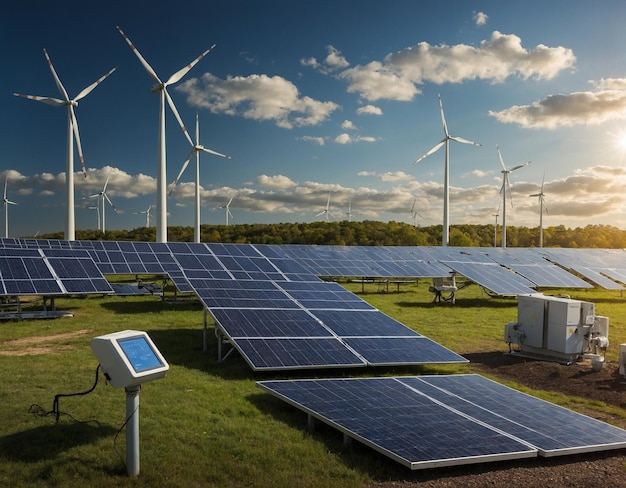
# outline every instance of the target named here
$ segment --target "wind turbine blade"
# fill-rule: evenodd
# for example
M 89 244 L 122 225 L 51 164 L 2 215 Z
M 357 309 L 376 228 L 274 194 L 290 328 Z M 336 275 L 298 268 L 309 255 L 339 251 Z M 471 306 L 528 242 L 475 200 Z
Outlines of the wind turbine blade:
M 70 103 L 69 107 L 70 117 L 71 115 L 72 126 L 78 151 L 81 167 L 84 178 L 87 178 L 87 176 L 82 148 L 78 127 L 77 120 L 74 112 L 74 108 Z
M 520 165 L 518 165 L 510 169 L 509 172 L 512 172 L 524 167 L 530 164 L 532 162 L 530 161 L 527 162 Z
M 108 184 L 110 176 L 110 172 L 107 176 L 107 178 L 103 187 L 102 193 L 104 193 L 106 190 L 106 188 Z
M 189 64 L 175 73 L 171 75 L 169 79 L 166 81 L 165 86 L 176 83 L 200 61 L 204 57 L 215 48 L 215 44 L 208 49 Z
M 115 206 L 110 199 L 106 194 L 103 194 L 103 195 L 105 199 L 110 205 L 114 210 L 117 214 L 117 210 Z
M 15 96 L 17 96 L 33 100 L 38 101 L 54 106 L 61 106 L 66 105 L 66 102 L 62 100 L 56 98 L 48 97 L 37 96 L 24 94 L 14 93 Z
M 549 214 L 547 206 L 545 205 L 545 201 L 542 197 L 540 203 L 541 204 L 543 204 L 543 206 L 547 214 Z
M 202 147 L 198 149 L 200 150 L 207 153 L 222 157 L 229 159 L 232 159 L 231 156 L 219 153 L 210 149 L 204 148 L 206 147 Z
M 170 195 L 172 194 L 178 182 L 188 165 L 193 154 L 195 150 L 195 148 L 191 150 L 191 151 L 184 162 L 180 171 L 176 178 L 172 184 L 172 187 L 169 194 Z
M 7 190 L 8 178 L 9 177 L 5 176 L 5 180 L 4 191 L 3 198 L 6 202 L 7 196 Z
M 16 205 L 18 204 L 14 202 L 9 200 L 5 200 L 6 205 L 7 204 Z
M 119 26 L 116 26 L 117 29 L 133 51 L 150 76 L 160 85 L 162 85 L 162 83 L 155 71 L 153 69 L 147 62 L 133 44 L 129 38 L 125 34 Z
M 411 209 L 411 213 L 413 213 L 415 209 L 416 200 L 415 198 Z
M 482 146 L 482 144 L 476 142 L 470 141 L 460 137 L 452 136 L 449 138 L 457 142 L 474 145 L 477 146 Z
M 496 145 L 496 147 L 498 154 L 500 163 L 502 167 L 505 172 L 507 171 L 507 169 L 505 165 L 498 145 Z
M 88 94 L 105 79 L 117 69 L 117 67 L 114 67 L 104 75 L 98 79 L 98 80 L 87 87 L 80 92 L 74 99 L 74 101 L 78 101 L 84 97 Z
M 443 139 L 443 140 L 431 149 L 426 153 L 413 162 L 414 165 L 418 163 L 441 148 L 446 142 L 446 139 Z
M 444 131 L 446 138 L 449 138 L 449 134 L 447 126 L 445 119 L 442 101 L 440 94 L 438 94 L 438 97 L 440 108 L 441 117 Z
M 541 190 L 540 188 L 540 193 L 543 194 L 543 190 L 545 181 L 545 171 L 544 171 L 542 179 Z
M 167 101 L 173 113 L 190 145 L 194 148 L 194 144 L 175 106 L 173 101 L 165 88 L 163 88 Z
M 228 208 L 232 202 L 234 198 L 234 196 L 232 197 L 231 198 L 226 206 Z
M 66 101 L 70 101 L 69 97 L 56 72 L 54 68 L 50 58 L 46 50 L 47 49 L 43 49 L 44 53 L 56 84 L 59 91 L 63 96 Z
M 508 177 L 508 174 L 506 174 L 506 181 L 507 189 L 509 196 L 511 204 L 511 207 L 514 207 L 513 202 L 511 188 L 510 181 Z
M 317 214 L 315 215 L 318 216 L 319 216 L 325 213 L 326 211 L 325 210 L 321 212 Z

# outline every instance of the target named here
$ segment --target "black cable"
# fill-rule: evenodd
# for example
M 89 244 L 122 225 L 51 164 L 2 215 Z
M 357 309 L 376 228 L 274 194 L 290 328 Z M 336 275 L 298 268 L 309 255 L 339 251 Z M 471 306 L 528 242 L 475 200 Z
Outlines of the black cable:
M 138 409 L 138 405 L 129 416 L 128 414 L 128 416 L 125 421 L 121 426 L 116 433 L 114 437 L 114 449 L 126 469 L 126 462 L 124 458 L 120 452 L 117 446 L 117 440 L 119 435 L 124 429 L 127 425 L 130 420 L 136 413 Z
M 93 385 L 90 389 L 83 392 L 80 392 L 68 394 L 58 394 L 54 396 L 53 407 L 51 411 L 46 411 L 40 406 L 36 404 L 31 405 L 28 412 L 41 416 L 46 416 L 54 414 L 56 419 L 56 423 L 58 423 L 61 414 L 69 416 L 72 419 L 77 422 L 81 422 L 71 415 L 65 412 L 59 411 L 59 400 L 61 397 L 82 396 L 91 393 L 97 386 L 99 378 L 99 372 L 101 365 L 97 366 L 95 374 L 95 381 Z M 88 420 L 83 422 L 89 422 Z

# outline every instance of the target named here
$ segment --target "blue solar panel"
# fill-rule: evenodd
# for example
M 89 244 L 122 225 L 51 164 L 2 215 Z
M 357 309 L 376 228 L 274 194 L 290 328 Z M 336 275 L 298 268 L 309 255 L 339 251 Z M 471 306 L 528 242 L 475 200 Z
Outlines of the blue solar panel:
M 532 287 L 536 285 L 525 278 L 498 264 L 491 262 L 452 262 L 446 261 L 444 263 L 456 272 L 476 283 L 499 295 L 514 295 L 534 293 L 537 292 Z
M 337 335 L 344 337 L 357 337 L 361 336 L 380 337 L 384 336 L 395 337 L 410 337 L 419 336 L 419 334 L 401 323 L 377 310 L 372 308 L 371 310 L 338 311 L 336 310 L 316 310 L 311 312 Z
M 343 337 L 342 339 L 346 344 L 359 353 L 370 365 L 385 366 L 408 364 L 427 364 L 468 362 L 466 359 L 439 344 L 424 336 L 412 337 L 382 337 Z
M 366 366 L 366 363 L 351 351 L 337 338 L 315 337 L 317 338 L 240 338 L 235 342 L 235 346 L 248 362 L 254 365 L 254 370 L 300 369 L 309 368 L 350 367 L 359 367 Z
M 257 382 L 258 386 L 267 391 L 412 469 L 416 469 L 541 456 L 546 457 L 626 448 L 626 431 L 504 386 L 477 374 L 410 377 L 267 381 Z
M 439 403 L 392 378 L 368 378 L 364 379 L 340 379 L 273 381 L 261 381 L 256 384 L 265 390 L 312 415 L 411 469 L 419 469 L 502 460 L 536 457 L 535 449 L 505 434 L 457 413 L 443 404 Z

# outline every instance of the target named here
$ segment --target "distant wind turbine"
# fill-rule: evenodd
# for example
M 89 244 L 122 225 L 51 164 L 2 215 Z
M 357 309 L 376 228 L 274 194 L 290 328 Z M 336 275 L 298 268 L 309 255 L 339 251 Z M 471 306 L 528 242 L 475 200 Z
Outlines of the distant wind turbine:
M 226 204 L 220 207 L 221 208 L 225 209 L 225 213 L 226 225 L 227 227 L 229 224 L 229 217 L 235 219 L 230 211 L 230 204 L 232 203 L 234 196 L 226 203 Z
M 84 89 L 73 99 L 70 99 L 55 70 L 48 54 L 44 48 L 44 53 L 58 89 L 64 99 L 62 99 L 14 93 L 14 95 L 45 103 L 54 106 L 67 106 L 68 110 L 68 124 L 66 162 L 66 203 L 67 211 L 65 237 L 66 240 L 75 240 L 74 185 L 74 136 L 75 138 L 84 178 L 87 176 L 80 138 L 77 121 L 75 114 L 74 108 L 78 106 L 78 101 L 88 95 L 92 90 L 117 69 L 117 67 L 112 69 L 95 82 Z
M 510 179 L 509 174 L 517 170 L 526 166 L 531 163 L 531 160 L 520 165 L 518 165 L 508 170 L 505 165 L 498 145 L 496 145 L 500 163 L 502 167 L 503 180 L 500 192 L 503 194 L 502 213 L 502 248 L 506 248 L 506 200 L 507 192 L 509 193 L 509 197 L 511 201 L 511 207 L 513 207 L 512 197 L 510 189 Z
M 101 226 L 100 230 L 105 234 L 105 201 L 108 202 L 115 212 L 118 213 L 116 208 L 106 193 L 106 189 L 109 181 L 110 172 L 106 180 L 102 190 L 95 194 L 89 196 L 88 198 L 99 198 L 101 202 Z
M 194 146 L 190 136 L 167 90 L 167 86 L 171 85 L 179 81 L 205 56 L 216 46 L 212 46 L 190 63 L 170 76 L 166 82 L 162 82 L 156 73 L 139 52 L 130 40 L 118 25 L 117 29 L 133 51 L 145 69 L 156 83 L 152 88 L 152 92 L 159 93 L 160 97 L 158 151 L 159 154 L 157 172 L 157 201 L 156 205 L 157 213 L 157 233 L 156 238 L 157 242 L 167 242 L 167 203 L 166 158 L 165 117 L 165 102 L 166 100 L 191 146 Z
M 170 192 L 170 196 L 189 163 L 192 156 L 195 152 L 196 157 L 195 176 L 195 221 L 194 236 L 195 242 L 200 243 L 200 237 L 200 174 L 199 170 L 200 162 L 200 152 L 204 152 L 225 158 L 231 159 L 231 156 L 222 154 L 202 146 L 199 141 L 199 127 L 198 114 L 196 111 L 196 130 L 195 137 L 196 141 L 186 159 L 178 175 L 172 185 Z
M 540 209 L 540 234 L 539 247 L 542 248 L 543 246 L 543 209 L 545 208 L 546 213 L 548 213 L 547 205 L 546 207 L 545 202 L 545 195 L 543 191 L 545 179 L 545 172 L 544 174 L 541 186 L 540 192 L 536 194 L 528 195 L 531 197 L 538 197 Z
M 351 222 L 352 215 L 351 208 L 351 201 L 349 201 L 348 210 L 346 213 L 346 214 L 348 217 L 348 221 Z
M 326 208 L 321 212 L 315 215 L 318 216 L 325 214 L 326 223 L 327 222 L 329 222 L 329 215 L 334 218 L 335 218 L 333 214 L 329 211 L 330 197 L 330 193 L 329 191 L 328 198 Z
M 411 215 L 413 220 L 413 224 L 415 228 L 416 226 L 416 217 L 418 216 L 423 219 L 423 216 L 416 211 L 415 208 L 416 203 L 416 199 L 415 198 L 411 209 Z
M 494 236 L 494 247 L 497 247 L 497 235 L 498 219 L 500 207 L 500 205 L 499 204 L 496 213 L 492 215 L 495 217 Z
M 9 176 L 5 175 L 5 181 L 3 199 L 3 205 L 5 209 L 5 237 L 8 238 L 9 236 L 9 224 L 8 209 L 9 205 L 18 205 L 14 202 L 7 199 L 7 187 L 8 177 Z
M 146 228 L 149 228 L 150 226 L 150 212 L 153 205 L 149 205 L 149 207 L 144 211 L 135 212 L 134 214 L 146 214 Z
M 436 145 L 426 153 L 417 159 L 413 164 L 415 165 L 438 150 L 445 145 L 444 187 L 443 218 L 443 223 L 442 246 L 447 246 L 449 242 L 449 143 L 451 140 L 466 144 L 471 144 L 477 146 L 481 146 L 481 144 L 459 137 L 453 136 L 449 134 L 444 114 L 441 97 L 442 96 L 438 95 L 439 102 L 444 134 L 444 138 Z

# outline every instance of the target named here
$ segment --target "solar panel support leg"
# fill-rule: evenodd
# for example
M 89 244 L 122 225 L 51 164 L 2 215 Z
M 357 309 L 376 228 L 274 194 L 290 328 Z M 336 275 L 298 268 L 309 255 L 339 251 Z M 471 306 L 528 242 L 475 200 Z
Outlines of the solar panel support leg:
M 307 426 L 310 432 L 313 432 L 315 429 L 315 420 L 313 416 L 309 414 L 307 416 Z

